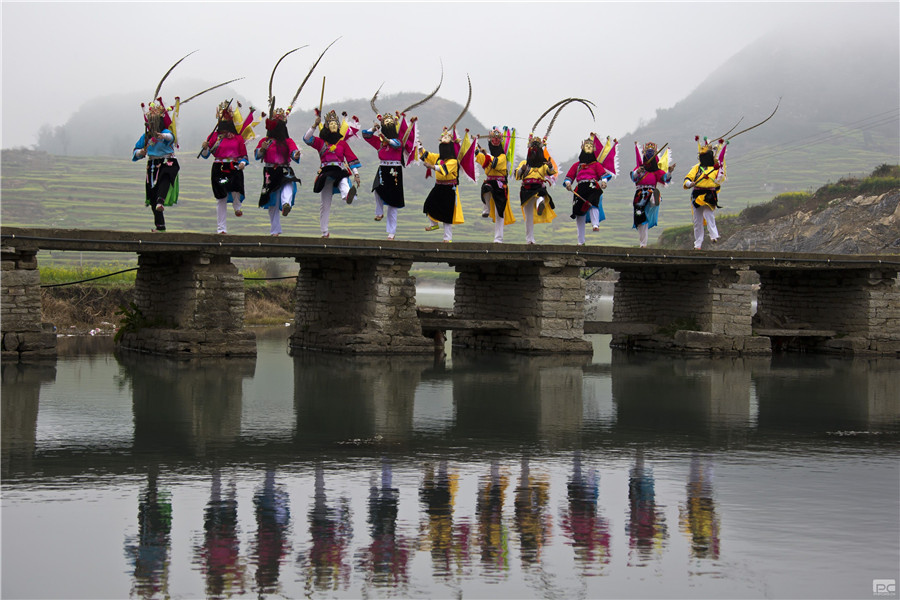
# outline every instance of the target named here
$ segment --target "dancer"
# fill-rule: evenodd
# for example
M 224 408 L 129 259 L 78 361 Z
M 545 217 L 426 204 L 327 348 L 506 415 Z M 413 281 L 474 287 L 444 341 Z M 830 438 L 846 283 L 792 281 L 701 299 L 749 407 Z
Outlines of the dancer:
M 488 153 L 484 152 L 479 146 L 476 151 L 476 162 L 481 165 L 485 173 L 485 179 L 481 187 L 481 195 L 484 206 L 482 217 L 490 217 L 494 223 L 494 243 L 503 243 L 504 225 L 516 222 L 509 203 L 508 174 L 510 163 L 514 154 L 515 129 L 510 129 L 504 126 L 502 131 L 495 126 L 488 136 Z
M 412 109 L 422 105 L 433 97 L 439 90 L 443 77 L 433 92 L 421 100 L 401 111 L 380 115 L 375 103 L 380 89 L 375 94 L 370 101 L 370 106 L 377 116 L 371 130 L 363 130 L 362 135 L 364 140 L 377 150 L 380 162 L 372 186 L 375 202 L 375 221 L 380 221 L 386 217 L 386 229 L 388 240 L 394 240 L 396 233 L 398 210 L 405 207 L 403 179 L 403 169 L 416 159 L 416 146 L 418 141 L 417 124 L 417 117 L 412 117 L 408 123 L 405 115 Z
M 704 237 L 704 224 L 705 224 L 712 243 L 716 243 L 719 237 L 714 212 L 718 206 L 718 192 L 726 177 L 726 171 L 724 160 L 720 161 L 716 159 L 716 152 L 720 152 L 720 156 L 723 160 L 726 145 L 722 139 L 719 145 L 713 145 L 704 137 L 702 143 L 697 135 L 699 163 L 692 168 L 684 179 L 683 188 L 687 190 L 692 189 L 691 197 L 692 215 L 694 238 L 694 250 L 701 250 Z
M 661 184 L 665 187 L 671 180 L 671 174 L 677 165 L 673 161 L 670 165 L 671 156 L 669 149 L 658 149 L 654 142 L 648 142 L 643 145 L 643 150 L 635 141 L 636 168 L 631 171 L 630 176 L 636 187 L 633 202 L 633 228 L 638 230 L 639 244 L 642 249 L 648 245 L 649 237 L 649 229 L 656 226 L 658 222 L 659 205 L 661 200 L 658 185 Z
M 615 161 L 616 157 L 615 150 L 618 141 L 608 139 L 606 146 L 601 146 L 595 132 L 582 142 L 579 160 L 570 167 L 564 180 L 564 187 L 573 193 L 573 204 L 571 217 L 576 221 L 578 245 L 585 245 L 586 220 L 590 217 L 593 232 L 599 231 L 599 223 L 605 219 L 602 203 L 603 191 L 616 172 Z M 603 162 L 597 159 L 602 158 Z
M 460 114 L 449 127 L 445 127 L 440 137 L 438 153 L 430 153 L 420 147 L 419 156 L 427 168 L 426 179 L 430 176 L 433 169 L 435 176 L 435 184 L 425 200 L 423 211 L 429 218 L 431 224 L 424 229 L 430 231 L 438 230 L 443 223 L 443 240 L 446 244 L 452 241 L 452 226 L 465 222 L 458 193 L 459 175 L 461 171 L 474 182 L 475 180 L 474 164 L 476 146 L 467 129 L 462 140 L 458 137 L 456 126 L 468 110 L 472 95 L 471 81 L 469 78 L 469 90 L 467 103 Z
M 525 221 L 526 237 L 526 244 L 535 245 L 534 228 L 535 223 L 550 223 L 556 218 L 555 205 L 547 189 L 548 183 L 552 185 L 553 179 L 557 173 L 555 163 L 547 151 L 545 145 L 545 139 L 530 134 L 526 159 L 519 164 L 515 173 L 516 180 L 522 181 L 520 192 L 520 203 Z
M 300 179 L 296 176 L 290 162 L 299 164 L 301 154 L 295 142 L 289 137 L 286 112 L 280 108 L 275 110 L 273 115 L 265 120 L 266 136 L 259 143 L 254 153 L 255 159 L 263 162 L 263 184 L 258 206 L 267 210 L 270 221 L 270 236 L 279 236 L 282 232 L 281 217 L 286 217 L 293 207 Z
M 340 193 L 341 197 L 348 205 L 352 203 L 360 183 L 359 169 L 361 164 L 346 140 L 353 137 L 358 131 L 358 123 L 351 124 L 344 120 L 340 120 L 333 109 L 325 117 L 324 124 L 321 128 L 322 119 L 318 110 L 314 122 L 302 140 L 317 151 L 320 157 L 321 165 L 314 184 L 313 191 L 320 194 L 321 199 L 320 210 L 320 225 L 322 238 L 330 237 L 329 226 L 332 198 L 335 193 Z M 355 184 L 351 186 L 350 179 L 351 173 Z M 316 128 L 320 128 L 318 136 L 314 135 Z
M 245 197 L 244 190 L 244 177 L 243 170 L 249 163 L 245 140 L 254 136 L 252 125 L 253 119 L 253 110 L 251 106 L 248 120 L 244 122 L 239 112 L 240 102 L 237 108 L 232 109 L 232 100 L 219 103 L 216 111 L 217 127 L 203 143 L 200 155 L 207 160 L 211 155 L 215 157 L 211 170 L 211 182 L 213 195 L 217 202 L 216 210 L 217 218 L 217 234 L 227 234 L 226 217 L 229 203 L 233 205 L 235 217 L 243 216 L 242 205 Z

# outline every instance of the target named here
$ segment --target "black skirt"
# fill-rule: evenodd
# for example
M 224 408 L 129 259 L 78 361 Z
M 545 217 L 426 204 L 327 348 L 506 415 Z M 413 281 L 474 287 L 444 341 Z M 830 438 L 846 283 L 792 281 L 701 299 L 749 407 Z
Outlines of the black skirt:
M 573 205 L 571 218 L 586 215 L 591 207 L 599 207 L 603 192 L 598 183 L 590 181 L 586 181 L 577 184 L 575 191 L 579 196 L 573 195 Z
M 396 165 L 391 166 L 381 165 L 376 172 L 372 187 L 372 191 L 377 193 L 384 203 L 395 208 L 402 208 L 405 206 L 403 184 L 403 170 L 402 166 Z
M 237 168 L 238 162 L 217 162 L 212 165 L 211 174 L 211 179 L 212 189 L 214 197 L 218 199 L 225 198 L 231 193 L 236 193 L 243 197 L 244 195 L 244 178 L 243 171 Z
M 488 193 L 494 201 L 495 207 L 498 214 L 501 220 L 505 212 L 507 203 L 507 193 L 508 189 L 505 182 L 498 180 L 486 180 L 482 186 L 481 191 L 483 200 Z M 503 187 L 501 187 L 500 183 L 503 183 Z
M 258 206 L 264 207 L 269 203 L 271 193 L 275 192 L 281 189 L 285 184 L 294 182 L 299 185 L 301 182 L 289 165 L 282 165 L 280 166 L 265 166 L 263 172 L 263 184 Z
M 546 186 L 542 185 L 535 185 L 523 184 L 520 191 L 520 201 L 521 205 L 526 204 L 534 195 L 542 195 L 549 204 L 549 206 L 555 210 L 555 205 L 551 197 L 547 191 Z
M 456 198 L 456 185 L 448 185 L 436 184 L 432 189 L 426 199 L 422 211 L 435 221 L 452 224 Z
M 347 170 L 338 166 L 330 165 L 321 168 L 317 175 L 314 183 L 313 190 L 315 193 L 319 193 L 323 190 L 327 180 L 330 177 L 335 185 L 342 179 L 349 176 L 350 174 Z

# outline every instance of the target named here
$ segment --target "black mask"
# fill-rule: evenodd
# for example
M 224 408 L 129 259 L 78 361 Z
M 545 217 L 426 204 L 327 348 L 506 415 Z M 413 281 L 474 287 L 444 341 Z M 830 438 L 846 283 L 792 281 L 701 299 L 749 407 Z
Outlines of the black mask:
M 445 160 L 456 159 L 454 144 L 452 143 L 439 143 L 439 155 L 441 160 Z
M 715 163 L 713 154 L 710 150 L 710 152 L 706 152 L 699 154 L 699 162 L 702 167 L 713 167 Z

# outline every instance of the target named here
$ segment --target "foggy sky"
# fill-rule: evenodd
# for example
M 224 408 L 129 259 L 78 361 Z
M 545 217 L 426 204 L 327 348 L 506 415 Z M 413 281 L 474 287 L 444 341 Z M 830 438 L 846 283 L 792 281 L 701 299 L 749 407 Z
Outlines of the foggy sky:
M 568 3 L 434 2 L 401 3 L 85 2 L 4 2 L 2 4 L 2 147 L 32 146 L 41 125 L 59 126 L 93 97 L 138 91 L 148 100 L 166 69 L 190 51 L 200 50 L 185 60 L 167 80 L 161 93 L 167 102 L 200 90 L 177 89 L 178 77 L 216 83 L 243 76 L 231 87 L 258 106 L 266 105 L 269 76 L 277 58 L 295 46 L 310 45 L 282 61 L 275 78 L 274 95 L 286 104 L 320 52 L 335 38 L 343 36 L 326 55 L 297 102 L 296 109 L 307 110 L 318 105 L 322 76 L 326 76 L 325 106 L 340 109 L 340 99 L 369 98 L 383 82 L 382 96 L 400 92 L 429 92 L 437 84 L 442 60 L 445 78 L 439 96 L 464 104 L 467 96 L 467 73 L 474 87 L 470 113 L 487 126 L 505 124 L 527 131 L 542 112 L 559 99 L 576 95 L 597 103 L 595 122 L 584 108 L 573 104 L 560 117 L 553 129 L 554 145 L 575 147 L 590 130 L 603 135 L 621 135 L 652 119 L 657 108 L 669 108 L 698 87 L 704 78 L 745 46 L 784 24 L 838 39 L 849 29 L 864 30 L 868 22 L 897 21 L 898 2 L 865 3 L 851 2 Z M 135 106 L 135 136 L 142 130 L 140 107 Z

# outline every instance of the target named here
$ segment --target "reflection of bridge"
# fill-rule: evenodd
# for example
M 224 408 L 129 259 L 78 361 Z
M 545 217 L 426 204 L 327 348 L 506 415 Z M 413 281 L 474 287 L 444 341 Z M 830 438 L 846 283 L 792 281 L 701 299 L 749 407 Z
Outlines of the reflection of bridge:
M 849 360 L 823 357 L 792 365 L 784 359 L 676 357 L 615 352 L 610 365 L 592 365 L 585 355 L 558 357 L 465 352 L 448 368 L 428 357 L 352 356 L 303 351 L 290 358 L 294 371 L 280 379 L 256 383 L 272 404 L 283 408 L 278 428 L 253 429 L 245 416 L 254 399 L 244 397 L 245 379 L 255 376 L 255 358 L 210 358 L 197 365 L 122 352 L 117 357 L 122 379 L 131 389 L 131 414 L 121 428 L 134 433 L 112 445 L 106 431 L 68 448 L 42 447 L 36 435 L 42 383 L 57 381 L 56 369 L 41 365 L 2 364 L 2 477 L 6 480 L 37 473 L 50 477 L 99 472 L 120 473 L 160 463 L 192 468 L 212 463 L 283 465 L 315 459 L 387 455 L 414 462 L 420 456 L 439 456 L 451 460 L 480 460 L 489 455 L 520 455 L 524 448 L 540 447 L 549 453 L 574 448 L 634 448 L 652 438 L 656 451 L 691 451 L 724 446 L 732 448 L 748 438 L 761 447 L 805 444 L 831 452 L 835 438 L 826 432 L 879 430 L 900 418 L 900 362 L 893 359 Z
M 362 354 L 429 354 L 433 347 L 422 331 L 455 327 L 455 346 L 532 353 L 589 353 L 592 346 L 584 338 L 584 285 L 580 275 L 582 267 L 608 267 L 618 271 L 612 324 L 613 344 L 678 352 L 756 354 L 771 352 L 773 339 L 831 352 L 900 354 L 900 259 L 894 257 L 698 251 L 674 253 L 668 250 L 597 247 L 422 243 L 245 236 L 218 236 L 202 234 L 145 234 L 132 232 L 2 228 L 3 351 L 5 356 L 53 354 L 53 335 L 42 334 L 37 256 L 39 250 L 112 251 L 138 254 L 135 300 L 143 326 L 123 336 L 124 347 L 176 356 L 253 355 L 256 341 L 243 327 L 243 283 L 231 257 L 294 257 L 300 266 L 295 298 L 295 326 L 290 346 Z M 418 314 L 411 265 L 417 262 L 449 264 L 458 271 L 452 319 L 456 322 L 430 323 Z M 756 323 L 751 318 L 751 289 L 738 277 L 742 271 L 755 271 L 760 277 Z

